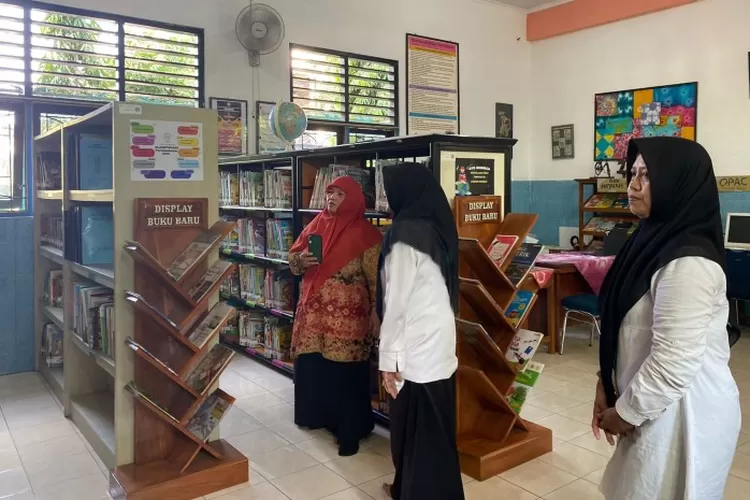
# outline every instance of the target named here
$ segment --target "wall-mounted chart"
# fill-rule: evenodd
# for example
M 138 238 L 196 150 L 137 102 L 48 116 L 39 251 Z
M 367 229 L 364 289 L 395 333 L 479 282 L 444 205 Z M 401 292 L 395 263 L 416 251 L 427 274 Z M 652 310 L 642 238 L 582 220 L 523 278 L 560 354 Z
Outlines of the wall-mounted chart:
M 203 181 L 203 144 L 201 124 L 162 121 L 131 120 L 130 126 L 131 142 L 131 181 Z

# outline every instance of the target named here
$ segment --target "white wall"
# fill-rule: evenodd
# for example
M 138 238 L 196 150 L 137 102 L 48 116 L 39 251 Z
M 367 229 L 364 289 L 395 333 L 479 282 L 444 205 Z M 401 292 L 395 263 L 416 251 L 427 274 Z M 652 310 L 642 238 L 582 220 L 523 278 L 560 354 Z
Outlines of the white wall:
M 593 175 L 593 126 L 595 93 L 693 81 L 699 81 L 697 138 L 711 154 L 717 175 L 750 174 L 748 147 L 750 143 L 750 88 L 748 80 L 748 52 L 750 48 L 750 0 L 706 0 L 662 12 L 543 41 L 532 44 L 532 136 L 531 179 L 568 179 Z M 550 126 L 575 123 L 576 160 L 551 160 Z
M 262 59 L 258 79 L 248 65 L 246 54 L 234 36 L 235 15 L 250 2 L 246 0 L 57 0 L 59 4 L 197 27 L 205 28 L 206 50 L 207 96 L 241 98 L 250 101 L 289 98 L 288 46 L 290 42 L 400 60 L 401 82 L 401 128 L 405 133 L 405 33 L 410 32 L 460 43 L 461 130 L 463 134 L 494 136 L 494 102 L 509 102 L 515 105 L 515 136 L 519 139 L 514 158 L 514 178 L 528 179 L 531 119 L 529 78 L 531 73 L 530 43 L 525 42 L 525 12 L 483 0 L 264 0 L 280 12 L 286 23 L 286 40 L 279 51 Z

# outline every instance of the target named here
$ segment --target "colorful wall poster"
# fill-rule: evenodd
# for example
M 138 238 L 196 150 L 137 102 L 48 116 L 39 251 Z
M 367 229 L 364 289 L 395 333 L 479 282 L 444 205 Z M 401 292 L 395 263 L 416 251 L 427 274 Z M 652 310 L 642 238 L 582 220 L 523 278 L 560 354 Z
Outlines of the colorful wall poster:
M 247 101 L 241 100 L 210 97 L 210 108 L 218 111 L 218 143 L 220 155 L 246 155 L 248 150 L 247 147 L 247 132 L 248 124 L 247 117 L 248 105 Z
M 460 133 L 459 113 L 459 47 L 457 43 L 430 38 L 408 33 L 406 37 L 407 53 L 407 134 L 412 135 L 429 133 L 454 134 Z
M 465 196 L 494 195 L 494 176 L 495 160 L 491 158 L 467 158 L 457 157 L 455 161 L 456 183 L 456 196 Z
M 256 101 L 256 154 L 269 154 L 282 152 L 286 151 L 287 147 L 284 141 L 275 136 L 272 129 L 269 118 L 271 112 L 276 105 L 274 102 L 260 101 Z
M 131 181 L 203 181 L 203 148 L 202 125 L 198 123 L 177 122 L 150 120 L 130 120 L 130 137 Z
M 631 138 L 644 137 L 673 136 L 696 141 L 698 82 L 692 82 L 666 86 L 605 93 L 595 95 L 595 143 L 594 160 L 621 160 L 626 158 L 628 144 Z

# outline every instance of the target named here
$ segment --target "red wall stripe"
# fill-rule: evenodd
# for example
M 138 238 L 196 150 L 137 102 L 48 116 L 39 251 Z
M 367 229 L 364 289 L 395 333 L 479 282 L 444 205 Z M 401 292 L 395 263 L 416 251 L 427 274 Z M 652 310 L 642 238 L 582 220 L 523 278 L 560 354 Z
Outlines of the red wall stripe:
M 537 41 L 619 21 L 660 11 L 692 3 L 699 0 L 575 0 L 543 10 L 527 14 L 527 41 Z

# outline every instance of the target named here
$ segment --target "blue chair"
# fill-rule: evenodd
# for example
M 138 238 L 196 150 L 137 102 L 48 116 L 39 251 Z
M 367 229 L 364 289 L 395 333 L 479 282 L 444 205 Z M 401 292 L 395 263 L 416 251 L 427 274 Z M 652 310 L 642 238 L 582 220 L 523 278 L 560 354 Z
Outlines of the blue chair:
M 562 328 L 560 344 L 560 354 L 563 355 L 563 350 L 568 320 L 570 316 L 577 320 L 591 324 L 590 345 L 592 347 L 595 333 L 601 336 L 600 325 L 600 318 L 598 308 L 598 299 L 596 295 L 590 294 L 579 294 L 566 297 L 562 299 L 561 304 L 565 310 L 565 314 Z

